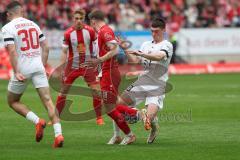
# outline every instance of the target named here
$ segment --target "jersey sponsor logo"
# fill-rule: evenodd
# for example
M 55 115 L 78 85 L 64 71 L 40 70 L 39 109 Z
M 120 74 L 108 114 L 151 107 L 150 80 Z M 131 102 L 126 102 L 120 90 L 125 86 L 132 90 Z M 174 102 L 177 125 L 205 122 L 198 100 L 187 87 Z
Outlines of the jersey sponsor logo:
M 24 57 L 30 58 L 35 57 L 41 56 L 40 52 L 36 51 L 37 52 L 32 52 L 22 53 L 21 56 Z

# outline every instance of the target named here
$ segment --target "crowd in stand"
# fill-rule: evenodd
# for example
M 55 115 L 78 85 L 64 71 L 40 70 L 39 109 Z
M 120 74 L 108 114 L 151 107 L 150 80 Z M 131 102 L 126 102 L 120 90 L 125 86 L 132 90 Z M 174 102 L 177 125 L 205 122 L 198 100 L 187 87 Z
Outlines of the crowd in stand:
M 124 30 L 141 30 L 148 27 L 152 18 L 155 16 L 163 17 L 168 23 L 172 30 L 177 31 L 181 28 L 202 27 L 240 27 L 240 0 L 18 0 L 23 3 L 28 18 L 38 23 L 42 28 L 55 29 L 65 29 L 71 25 L 71 12 L 77 8 L 85 8 L 88 14 L 93 9 L 97 8 L 103 10 L 107 16 L 108 21 L 112 26 L 114 28 Z M 3 13 L 6 5 L 11 1 L 9 0 L 2 0 L 0 3 L 0 12 Z

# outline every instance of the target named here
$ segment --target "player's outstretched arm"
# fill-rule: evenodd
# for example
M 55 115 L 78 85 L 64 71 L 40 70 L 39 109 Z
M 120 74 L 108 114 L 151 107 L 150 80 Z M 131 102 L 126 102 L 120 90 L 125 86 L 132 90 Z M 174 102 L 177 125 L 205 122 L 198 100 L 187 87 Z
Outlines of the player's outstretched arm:
M 108 42 L 107 44 L 106 42 L 106 44 L 109 49 L 109 50 L 104 56 L 100 57 L 99 58 L 100 61 L 103 62 L 108 60 L 118 54 L 118 51 L 119 47 L 117 43 Z
M 44 67 L 47 63 L 49 52 L 49 47 L 46 39 L 44 40 L 41 42 L 40 41 L 40 45 L 42 49 L 42 60 Z
M 137 51 L 125 50 L 125 52 L 128 58 L 128 62 L 136 63 L 140 63 L 141 61 L 141 59 L 135 55 L 135 52 Z
M 118 51 L 118 45 L 117 43 L 113 43 L 109 42 L 106 44 L 109 49 L 109 51 L 103 56 L 96 59 L 92 59 L 85 62 L 87 63 L 82 64 L 83 67 L 87 67 L 85 66 L 92 67 L 96 67 L 98 64 L 103 63 L 103 62 L 108 60 L 114 56 L 117 55 Z
M 135 55 L 140 56 L 153 61 L 159 61 L 167 57 L 168 57 L 168 53 L 166 51 L 162 51 L 161 49 L 161 51 L 149 54 L 139 51 L 137 51 L 136 50 Z

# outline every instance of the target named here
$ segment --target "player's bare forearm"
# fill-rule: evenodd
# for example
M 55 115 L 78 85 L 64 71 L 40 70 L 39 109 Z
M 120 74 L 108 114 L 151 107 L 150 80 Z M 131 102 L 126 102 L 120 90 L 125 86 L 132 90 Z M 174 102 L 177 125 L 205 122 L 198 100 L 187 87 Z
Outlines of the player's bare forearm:
M 19 72 L 17 66 L 17 56 L 16 49 L 14 44 L 11 44 L 6 47 L 6 48 L 9 54 L 10 58 L 10 62 L 12 66 L 14 73 L 18 73 Z
M 135 63 L 140 63 L 141 59 L 135 55 L 131 53 L 135 52 L 134 51 L 126 50 L 125 52 L 128 58 L 128 62 Z
M 42 54 L 43 52 L 42 56 L 42 60 L 44 67 L 47 63 L 49 52 L 49 47 L 47 41 L 48 40 L 44 40 L 44 41 L 40 43 L 42 50 Z

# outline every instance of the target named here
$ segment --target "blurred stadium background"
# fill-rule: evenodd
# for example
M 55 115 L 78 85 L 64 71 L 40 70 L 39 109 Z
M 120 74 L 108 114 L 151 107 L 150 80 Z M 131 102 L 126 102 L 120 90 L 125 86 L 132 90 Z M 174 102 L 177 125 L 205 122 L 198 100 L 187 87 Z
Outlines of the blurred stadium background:
M 115 31 L 117 35 L 121 35 L 132 42 L 134 42 L 132 48 L 135 49 L 139 48 L 142 42 L 152 38 L 148 29 L 151 19 L 155 16 L 163 17 L 167 22 L 167 31 L 166 38 L 170 40 L 174 45 L 175 51 L 172 61 L 173 64 L 186 64 L 184 65 L 171 65 L 170 72 L 174 74 L 195 73 L 240 72 L 240 45 L 240 31 L 238 27 L 240 27 L 240 2 L 237 0 L 151 0 L 91 0 L 26 0 L 20 0 L 24 5 L 26 13 L 26 17 L 38 23 L 45 33 L 49 41 L 50 49 L 50 64 L 55 67 L 59 61 L 63 32 L 67 28 L 71 25 L 71 12 L 77 8 L 85 8 L 88 14 L 92 9 L 97 8 L 103 10 L 107 17 L 107 21 Z M 0 31 L 0 48 L 1 52 L 0 57 L 0 77 L 4 78 L 8 78 L 7 73 L 11 67 L 8 63 L 7 53 L 5 53 L 2 43 L 2 37 Z M 1 23 L 0 27 L 4 25 L 6 16 L 4 15 L 5 7 L 11 0 L 5 0 L 0 2 Z M 88 19 L 86 16 L 86 21 L 88 24 Z
M 22 117 L 18 116 L 7 106 L 6 95 L 7 81 L 1 79 L 8 79 L 11 71 L 8 55 L 3 47 L 1 31 L 0 35 L 0 159 L 48 159 L 52 158 L 63 159 L 74 159 L 78 158 L 89 160 L 104 159 L 104 160 L 116 158 L 120 160 L 133 159 L 155 159 L 214 160 L 240 160 L 240 130 L 239 111 L 240 97 L 240 75 L 240 0 L 130 0 L 29 0 L 20 0 L 24 5 L 26 16 L 39 24 L 46 35 L 50 45 L 50 66 L 57 66 L 60 54 L 63 31 L 71 25 L 71 11 L 77 8 L 85 8 L 88 14 L 93 8 L 99 8 L 106 13 L 108 22 L 114 29 L 117 35 L 121 35 L 133 43 L 132 49 L 137 49 L 143 41 L 151 39 L 151 35 L 148 29 L 151 19 L 155 16 L 161 16 L 167 20 L 167 32 L 165 36 L 174 44 L 176 50 L 170 68 L 170 74 L 177 74 L 170 77 L 169 83 L 173 85 L 173 90 L 166 96 L 164 108 L 160 115 L 173 116 L 190 115 L 190 120 L 183 119 L 179 121 L 174 119 L 160 121 L 160 133 L 155 143 L 149 146 L 145 144 L 148 133 L 144 131 L 141 124 L 131 126 L 137 137 L 137 143 L 125 147 L 117 146 L 109 146 L 105 144 L 112 133 L 112 125 L 109 118 L 104 118 L 106 125 L 100 127 L 96 125 L 94 120 L 83 122 L 74 122 L 62 121 L 66 143 L 63 150 L 54 151 L 49 149 L 52 142 L 52 127 L 47 127 L 44 140 L 38 146 L 33 139 L 34 131 L 33 126 L 26 122 Z M 48 117 L 33 87 L 29 86 L 23 97 L 23 102 L 27 104 L 43 118 Z M 75 96 L 69 96 L 75 101 L 71 110 L 74 114 L 92 109 L 90 98 Z M 4 25 L 5 21 L 4 9 L 11 0 L 0 0 L 1 23 L 0 28 Z M 52 94 L 55 103 L 57 92 L 52 90 Z M 76 83 L 84 85 L 79 79 Z

